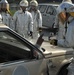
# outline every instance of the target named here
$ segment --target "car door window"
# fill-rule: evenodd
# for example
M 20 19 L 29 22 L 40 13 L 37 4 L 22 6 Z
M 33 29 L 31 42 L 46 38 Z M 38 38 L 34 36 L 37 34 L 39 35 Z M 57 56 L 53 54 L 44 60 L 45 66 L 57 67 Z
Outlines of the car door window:
M 24 49 L 30 51 L 30 49 L 25 45 L 27 44 L 25 44 L 21 41 L 17 39 L 19 38 L 14 37 L 14 36 L 7 32 L 0 32 L 0 40 L 5 42 L 8 43 L 13 44 L 11 45 L 16 45 L 16 46 Z
M 31 57 L 32 55 L 31 53 L 32 51 L 31 52 L 32 48 L 31 48 L 27 45 L 26 45 L 25 41 L 24 43 L 19 39 L 10 33 L 8 32 L 0 32 L 0 59 L 1 57 L 0 62 L 1 62 L 12 61 L 22 59 L 32 59 Z M 2 58 L 2 61 L 1 60 Z
M 37 50 L 29 44 L 29 42 L 27 42 L 26 40 L 25 41 L 23 41 L 24 39 L 17 34 L 14 33 L 14 32 L 11 32 L 11 31 L 0 31 L 0 62 L 4 63 L 3 62 L 14 61 L 14 60 L 20 60 L 21 59 L 22 60 L 23 59 L 23 60 L 26 59 L 27 60 L 37 59 L 38 58 L 40 59 L 40 58 L 43 58 L 42 54 Z M 2 58 L 2 61 L 1 61 Z M 22 39 L 21 38 L 22 38 Z M 22 39 L 23 39 L 23 40 Z
M 41 13 L 44 13 L 46 9 L 47 6 L 45 5 L 39 5 L 39 9 Z
M 54 8 L 53 10 L 52 6 L 48 6 L 46 13 L 52 15 L 54 14 Z

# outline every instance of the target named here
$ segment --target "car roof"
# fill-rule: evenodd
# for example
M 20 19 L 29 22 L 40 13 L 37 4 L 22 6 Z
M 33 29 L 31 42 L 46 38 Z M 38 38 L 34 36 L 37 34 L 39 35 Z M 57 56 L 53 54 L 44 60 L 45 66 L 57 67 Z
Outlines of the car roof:
M 50 5 L 55 6 L 59 6 L 59 4 L 55 4 L 45 3 L 39 3 L 39 5 Z

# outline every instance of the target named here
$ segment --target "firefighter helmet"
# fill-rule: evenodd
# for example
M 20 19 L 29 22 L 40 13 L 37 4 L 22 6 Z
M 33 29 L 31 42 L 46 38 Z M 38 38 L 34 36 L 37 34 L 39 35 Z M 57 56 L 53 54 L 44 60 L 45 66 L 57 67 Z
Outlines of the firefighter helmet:
M 0 5 L 1 5 L 1 9 L 5 9 L 9 10 L 9 4 L 7 0 L 1 0 Z
M 20 6 L 23 6 L 28 7 L 28 1 L 27 0 L 23 0 L 20 2 Z
M 36 0 L 32 0 L 30 3 L 30 5 L 37 6 L 38 6 L 38 2 Z

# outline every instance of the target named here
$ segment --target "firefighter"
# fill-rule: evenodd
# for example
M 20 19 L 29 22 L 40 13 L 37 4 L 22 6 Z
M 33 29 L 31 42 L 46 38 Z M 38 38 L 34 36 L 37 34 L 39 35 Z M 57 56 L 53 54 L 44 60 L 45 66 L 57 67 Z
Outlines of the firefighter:
M 69 15 L 68 20 L 67 21 L 68 25 L 65 37 L 65 39 L 62 39 L 58 40 L 59 47 L 60 46 L 66 47 L 70 47 L 74 48 L 74 34 L 73 36 L 74 32 L 74 4 L 72 7 L 68 8 L 67 12 Z
M 20 3 L 20 10 L 16 11 L 13 17 L 13 19 L 15 27 L 15 31 L 17 32 L 24 37 L 27 38 L 30 36 L 33 36 L 33 19 L 31 13 L 27 11 L 28 3 L 28 1 L 26 0 L 22 0 Z
M 69 14 L 66 13 L 68 12 L 66 12 L 68 8 L 72 7 L 73 5 L 71 0 L 63 0 L 61 4 L 59 5 L 57 9 L 57 13 L 55 21 L 55 23 L 54 27 L 57 28 L 58 28 L 57 39 L 57 43 L 55 42 L 53 42 L 60 46 L 62 46 L 62 44 L 66 47 L 64 43 L 66 42 L 64 42 L 66 39 L 67 29 L 69 25 L 68 22 Z M 69 35 L 68 34 L 68 36 L 69 36 Z M 55 39 L 55 41 L 56 41 L 56 40 Z M 51 43 L 52 43 L 52 42 L 51 41 Z
M 33 24 L 34 22 L 33 26 L 34 24 L 33 29 L 34 29 L 33 36 L 34 39 L 38 38 L 38 35 L 41 30 L 42 24 L 42 17 L 41 13 L 38 9 L 38 2 L 36 0 L 32 0 L 31 2 L 30 0 L 30 7 L 29 11 L 32 15 L 33 19 Z
M 1 0 L 0 4 L 1 6 L 1 10 L 2 20 L 3 24 L 4 24 L 10 27 L 11 21 L 11 14 L 9 10 L 9 4 L 7 0 Z

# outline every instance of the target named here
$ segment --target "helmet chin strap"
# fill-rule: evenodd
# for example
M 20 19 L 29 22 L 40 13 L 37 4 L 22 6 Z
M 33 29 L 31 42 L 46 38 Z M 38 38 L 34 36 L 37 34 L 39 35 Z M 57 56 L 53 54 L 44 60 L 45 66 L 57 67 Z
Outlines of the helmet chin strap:
M 26 10 L 21 10 L 25 13 Z
M 30 9 L 36 12 L 37 10 L 37 8 L 32 8 Z
M 22 12 L 24 12 L 25 14 L 26 9 L 22 9 L 21 7 Z
M 7 9 L 1 9 L 1 11 L 6 13 L 7 11 Z

